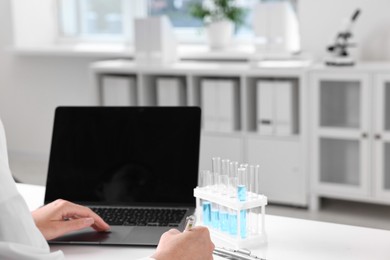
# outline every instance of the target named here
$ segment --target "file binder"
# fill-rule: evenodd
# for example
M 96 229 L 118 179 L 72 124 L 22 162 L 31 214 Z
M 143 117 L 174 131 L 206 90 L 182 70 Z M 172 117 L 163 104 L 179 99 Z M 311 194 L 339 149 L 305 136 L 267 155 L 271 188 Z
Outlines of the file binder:
M 203 117 L 203 126 L 204 130 L 209 131 L 228 132 L 232 132 L 239 129 L 239 89 L 236 81 L 231 79 L 203 79 L 201 82 L 201 89 Z
M 201 93 L 203 121 L 203 129 L 206 131 L 216 131 L 218 130 L 217 121 L 218 116 L 217 111 L 217 106 L 216 102 L 218 102 L 217 94 L 217 85 L 215 80 L 214 80 L 205 79 L 201 81 Z
M 280 135 L 292 135 L 294 132 L 294 115 L 296 114 L 294 110 L 294 92 L 295 94 L 294 86 L 295 84 L 291 81 L 275 81 L 275 98 L 276 102 L 275 103 L 275 134 Z
M 156 79 L 157 97 L 157 106 L 185 106 L 186 102 L 185 87 L 181 79 L 179 78 L 167 78 L 161 77 Z
M 239 111 L 238 98 L 239 96 L 237 82 L 229 79 L 225 80 L 218 80 L 217 95 L 218 101 L 216 102 L 218 106 L 218 110 L 217 114 L 218 120 L 218 130 L 221 132 L 232 132 L 238 129 L 238 115 Z
M 298 117 L 297 119 L 298 111 L 297 103 L 298 95 L 298 87 L 294 81 L 288 80 L 259 80 L 257 83 L 257 126 L 259 134 L 272 135 L 291 135 L 297 132 L 298 122 Z
M 137 106 L 137 93 L 136 86 L 134 78 L 130 77 L 120 76 L 104 76 L 102 80 L 102 89 L 103 105 L 108 106 Z
M 257 129 L 260 134 L 269 135 L 274 134 L 274 117 L 275 97 L 274 84 L 272 81 L 260 80 L 257 83 Z

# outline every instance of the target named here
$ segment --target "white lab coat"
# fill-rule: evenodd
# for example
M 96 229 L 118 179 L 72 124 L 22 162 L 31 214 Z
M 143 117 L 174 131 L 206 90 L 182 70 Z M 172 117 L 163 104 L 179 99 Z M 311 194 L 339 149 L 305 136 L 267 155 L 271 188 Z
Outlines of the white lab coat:
M 18 192 L 11 175 L 9 166 L 5 134 L 3 125 L 0 119 L 0 259 L 7 259 L 46 260 L 50 260 L 65 259 L 64 255 L 62 251 L 51 252 L 46 240 L 36 226 L 24 200 Z M 143 260 L 152 259 L 150 257 Z

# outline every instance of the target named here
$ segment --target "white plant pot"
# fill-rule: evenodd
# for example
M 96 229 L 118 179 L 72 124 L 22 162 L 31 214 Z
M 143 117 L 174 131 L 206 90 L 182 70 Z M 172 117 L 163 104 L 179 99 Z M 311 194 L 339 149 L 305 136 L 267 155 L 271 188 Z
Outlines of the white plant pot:
M 222 49 L 230 45 L 233 36 L 234 30 L 234 24 L 230 21 L 226 20 L 222 20 L 220 21 L 216 21 L 211 23 L 207 25 L 206 29 L 208 44 L 209 45 L 211 49 Z

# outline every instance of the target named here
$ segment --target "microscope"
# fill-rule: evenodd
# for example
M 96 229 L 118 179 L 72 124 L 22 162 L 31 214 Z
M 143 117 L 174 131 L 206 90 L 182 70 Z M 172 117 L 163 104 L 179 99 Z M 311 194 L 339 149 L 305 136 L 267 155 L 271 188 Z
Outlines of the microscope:
M 356 44 L 349 42 L 352 37 L 352 28 L 357 19 L 361 12 L 358 8 L 353 14 L 350 20 L 347 20 L 343 28 L 339 31 L 333 44 L 327 47 L 327 51 L 331 54 L 330 56 L 325 58 L 325 64 L 331 66 L 353 66 L 355 63 L 355 61 L 350 55 L 348 48 L 356 46 L 354 45 Z

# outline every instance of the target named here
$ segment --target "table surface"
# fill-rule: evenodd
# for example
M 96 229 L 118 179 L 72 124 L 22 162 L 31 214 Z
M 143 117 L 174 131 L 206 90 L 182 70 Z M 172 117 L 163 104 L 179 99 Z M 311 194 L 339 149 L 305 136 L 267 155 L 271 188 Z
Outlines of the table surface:
M 323 260 L 327 259 L 338 260 L 386 260 L 390 259 L 390 231 L 345 225 L 306 220 L 275 216 L 270 215 L 266 215 L 266 229 L 268 237 L 268 243 L 251 251 L 258 256 L 270 260 L 285 260 L 289 259 L 310 260 Z M 59 246 L 51 246 L 52 250 L 63 250 L 67 259 L 122 259 L 133 260 L 153 254 L 154 248 L 148 247 L 110 246 L 88 246 L 63 245 Z M 18 184 L 18 189 L 26 201 L 31 211 L 43 204 L 44 192 L 45 188 L 41 186 L 30 185 L 26 184 Z M 214 259 L 223 259 L 216 256 Z

